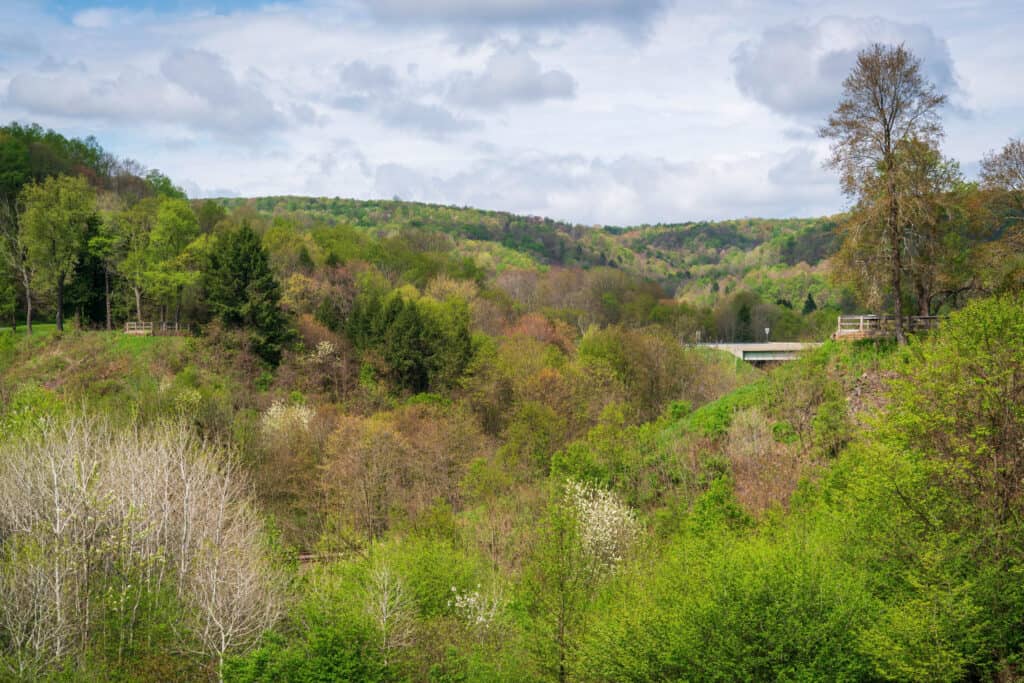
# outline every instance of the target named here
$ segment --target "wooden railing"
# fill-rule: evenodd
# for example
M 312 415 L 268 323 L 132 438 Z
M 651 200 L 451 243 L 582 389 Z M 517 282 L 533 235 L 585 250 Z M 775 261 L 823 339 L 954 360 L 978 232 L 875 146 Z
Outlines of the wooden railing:
M 838 320 L 837 329 L 833 336 L 834 339 L 853 339 L 891 336 L 895 334 L 895 317 L 891 316 L 865 315 L 857 316 L 840 316 Z M 929 330 L 935 328 L 941 319 L 937 316 L 912 316 L 905 319 L 904 329 L 909 332 L 917 332 Z
M 189 334 L 189 326 L 183 324 L 168 322 L 161 323 L 155 330 L 153 334 L 168 336 L 180 336 Z
M 153 322 L 125 322 L 125 333 L 131 335 L 153 335 Z

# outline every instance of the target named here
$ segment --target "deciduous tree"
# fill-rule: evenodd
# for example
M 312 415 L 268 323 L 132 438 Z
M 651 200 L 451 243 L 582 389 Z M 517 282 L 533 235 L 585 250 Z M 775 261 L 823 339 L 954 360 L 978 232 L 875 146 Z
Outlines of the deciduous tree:
M 63 331 L 64 286 L 86 247 L 85 243 L 90 221 L 96 213 L 96 195 L 83 177 L 58 176 L 47 179 L 40 184 L 29 184 L 21 192 L 22 213 L 20 229 L 28 260 L 38 272 L 51 278 L 56 288 L 56 326 L 59 331 Z
M 844 82 L 842 99 L 818 134 L 832 141 L 832 155 L 828 163 L 839 172 L 843 191 L 849 196 L 861 199 L 869 198 L 881 204 L 871 220 L 862 224 L 864 229 L 877 234 L 870 242 L 871 249 L 881 254 L 888 267 L 889 288 L 893 297 L 896 320 L 896 334 L 900 343 L 905 343 L 902 302 L 906 225 L 900 214 L 901 160 L 898 151 L 900 144 L 913 140 L 934 147 L 944 132 L 937 112 L 947 99 L 921 74 L 921 61 L 902 45 L 894 46 L 874 44 L 859 53 L 855 66 Z

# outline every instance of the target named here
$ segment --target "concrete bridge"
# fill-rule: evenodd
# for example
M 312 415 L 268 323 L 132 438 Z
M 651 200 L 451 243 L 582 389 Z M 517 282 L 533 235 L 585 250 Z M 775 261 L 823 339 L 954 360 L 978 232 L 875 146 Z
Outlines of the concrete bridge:
M 787 361 L 796 359 L 801 352 L 821 347 L 821 343 L 781 342 L 764 342 L 762 343 L 736 343 L 702 344 L 702 347 L 721 350 L 730 353 L 739 359 L 749 362 L 766 362 Z

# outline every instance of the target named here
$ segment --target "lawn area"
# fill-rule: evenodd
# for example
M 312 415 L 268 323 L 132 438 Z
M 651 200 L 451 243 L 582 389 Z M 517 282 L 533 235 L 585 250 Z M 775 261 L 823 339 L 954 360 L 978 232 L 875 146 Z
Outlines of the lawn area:
M 47 335 L 53 333 L 56 329 L 55 323 L 33 323 L 33 334 Z M 0 337 L 4 336 L 15 337 L 22 337 L 27 335 L 27 328 L 22 324 L 19 325 L 16 333 L 8 327 L 0 329 Z

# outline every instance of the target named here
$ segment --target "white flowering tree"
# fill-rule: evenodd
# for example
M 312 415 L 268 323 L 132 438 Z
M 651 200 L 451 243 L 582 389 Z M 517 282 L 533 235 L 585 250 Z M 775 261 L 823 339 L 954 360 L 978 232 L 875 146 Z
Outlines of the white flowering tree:
M 539 674 L 563 682 L 569 679 L 570 655 L 583 629 L 585 608 L 601 581 L 614 572 L 629 555 L 639 536 L 640 525 L 634 512 L 611 492 L 588 484 L 569 480 L 552 501 L 542 522 L 526 575 L 527 603 L 533 621 L 532 648 Z

